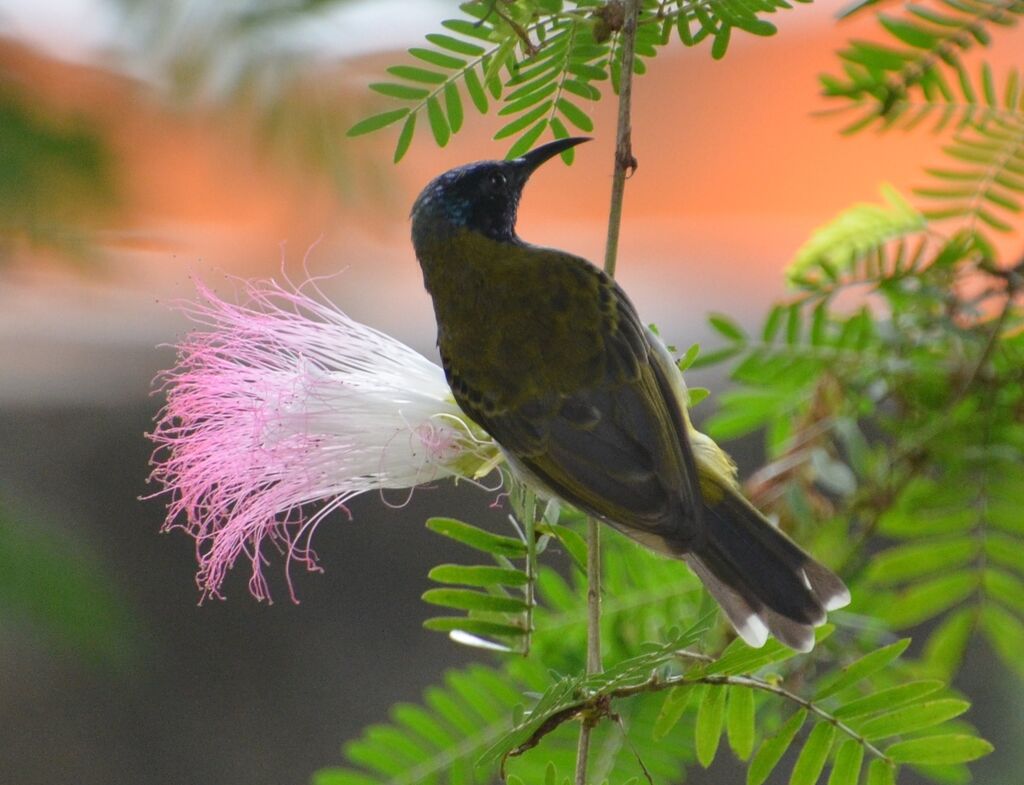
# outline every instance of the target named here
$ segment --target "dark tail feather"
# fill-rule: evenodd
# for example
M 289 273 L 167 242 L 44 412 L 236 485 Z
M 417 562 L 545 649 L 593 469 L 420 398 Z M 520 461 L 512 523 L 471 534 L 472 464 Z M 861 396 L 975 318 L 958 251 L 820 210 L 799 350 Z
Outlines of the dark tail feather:
M 785 645 L 800 651 L 810 651 L 814 644 L 814 628 L 824 623 L 827 611 L 845 606 L 851 600 L 848 590 L 839 578 L 804 552 L 737 493 L 729 491 L 716 503 L 705 503 L 702 513 L 706 537 L 684 558 L 723 609 L 740 636 L 751 646 L 761 647 L 770 633 Z

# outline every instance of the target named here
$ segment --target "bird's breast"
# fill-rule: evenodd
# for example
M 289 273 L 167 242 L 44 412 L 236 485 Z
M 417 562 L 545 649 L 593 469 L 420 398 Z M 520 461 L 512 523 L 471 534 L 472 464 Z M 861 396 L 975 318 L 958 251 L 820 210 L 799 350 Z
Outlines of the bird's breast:
M 603 327 L 609 320 L 607 298 L 602 296 L 601 275 L 586 261 L 557 251 L 521 244 L 501 243 L 471 232 L 461 232 L 447 241 L 419 251 L 427 288 L 433 299 L 438 328 L 438 342 L 454 388 L 456 380 L 470 389 L 483 389 L 501 404 L 514 406 L 543 395 L 577 389 L 601 377 L 604 372 Z

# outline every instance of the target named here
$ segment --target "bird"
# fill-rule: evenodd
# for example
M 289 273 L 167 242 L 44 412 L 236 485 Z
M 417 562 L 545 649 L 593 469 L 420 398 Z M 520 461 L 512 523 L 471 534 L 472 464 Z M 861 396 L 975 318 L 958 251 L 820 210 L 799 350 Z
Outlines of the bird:
M 751 646 L 762 647 L 770 634 L 787 647 L 804 652 L 813 649 L 816 628 L 826 621 L 827 612 L 847 605 L 851 596 L 841 579 L 795 544 L 742 495 L 732 459 L 689 421 L 685 383 L 665 344 L 640 319 L 635 306 L 613 278 L 587 260 L 566 251 L 529 244 L 516 234 L 517 211 L 525 185 L 538 166 L 590 138 L 572 136 L 543 144 L 517 158 L 474 162 L 448 170 L 425 186 L 410 210 L 412 242 L 436 316 L 438 347 L 445 375 L 459 408 L 494 439 L 514 473 L 544 497 L 564 501 L 656 552 L 686 562 L 722 609 L 738 635 Z

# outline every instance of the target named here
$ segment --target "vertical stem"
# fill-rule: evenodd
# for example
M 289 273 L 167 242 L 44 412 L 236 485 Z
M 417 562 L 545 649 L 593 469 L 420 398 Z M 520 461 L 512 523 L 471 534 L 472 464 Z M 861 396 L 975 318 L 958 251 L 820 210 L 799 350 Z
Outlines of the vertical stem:
M 625 0 L 626 11 L 624 24 L 621 36 L 622 60 L 620 74 L 616 144 L 604 266 L 604 270 L 612 277 L 615 273 L 626 176 L 637 166 L 631 147 L 631 104 L 636 30 L 638 22 L 640 0 Z
M 523 492 L 525 496 L 524 511 L 524 522 L 527 545 L 526 572 L 527 576 L 527 583 L 524 589 L 524 601 L 527 607 L 525 612 L 526 632 L 523 643 L 523 652 L 524 656 L 529 654 L 532 639 L 533 623 L 533 612 L 535 604 L 535 589 L 537 566 L 536 530 L 537 508 L 537 498 L 534 492 L 523 485 Z
M 586 669 L 588 674 L 597 673 L 602 670 L 600 631 L 601 580 L 600 525 L 594 518 L 588 518 L 587 523 L 587 646 Z M 583 716 L 578 742 L 575 779 L 575 785 L 586 785 L 587 767 L 589 755 L 590 740 L 593 722 L 589 716 Z
M 611 277 L 615 273 L 625 185 L 628 172 L 637 166 L 631 150 L 631 103 L 636 31 L 639 17 L 640 0 L 625 0 L 625 20 L 620 36 L 622 57 L 620 75 L 616 144 L 604 268 Z M 586 665 L 587 673 L 596 673 L 602 670 L 600 635 L 601 568 L 599 523 L 590 517 L 587 527 L 587 652 Z M 577 751 L 575 785 L 587 785 L 587 768 L 593 719 L 585 716 L 582 720 Z

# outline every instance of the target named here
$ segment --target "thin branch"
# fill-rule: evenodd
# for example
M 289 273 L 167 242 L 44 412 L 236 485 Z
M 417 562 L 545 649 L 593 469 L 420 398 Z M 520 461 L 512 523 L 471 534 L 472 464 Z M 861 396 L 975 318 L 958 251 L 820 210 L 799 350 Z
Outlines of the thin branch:
M 601 574 L 600 525 L 594 518 L 588 518 L 587 525 L 587 647 L 586 670 L 587 674 L 599 673 L 602 669 L 600 634 L 601 596 Z M 575 780 L 575 785 L 586 785 L 587 766 L 592 728 L 601 717 L 600 713 L 587 713 L 583 718 L 578 741 Z
M 631 103 L 636 34 L 641 0 L 626 0 L 624 25 L 621 34 L 622 60 L 621 64 L 616 145 L 604 267 L 609 276 L 614 276 L 616 264 L 626 177 L 637 166 L 631 147 Z M 587 529 L 588 558 L 587 563 L 587 674 L 597 673 L 602 670 L 600 642 L 600 599 L 601 591 L 600 524 L 590 517 Z M 600 712 L 588 712 L 581 723 L 574 781 L 576 785 L 587 785 L 587 771 L 591 733 L 594 725 L 604 715 Z
M 509 756 L 515 756 L 537 745 L 542 737 L 552 732 L 565 722 L 578 717 L 611 716 L 611 700 L 645 693 L 657 692 L 697 684 L 738 687 L 766 692 L 798 705 L 855 741 L 874 756 L 892 764 L 892 759 L 866 738 L 840 719 L 814 702 L 771 682 L 751 676 L 728 675 L 679 676 L 661 679 L 656 672 L 646 681 L 640 684 L 621 687 L 603 693 L 593 694 L 552 714 L 527 741 L 509 752 Z M 713 659 L 692 652 L 680 651 L 678 655 L 703 661 Z
M 615 273 L 626 176 L 636 169 L 637 163 L 631 149 L 631 112 L 632 82 L 635 54 L 635 42 L 639 11 L 639 0 L 627 0 L 624 26 L 622 31 L 620 81 L 616 145 L 604 269 L 612 277 Z

